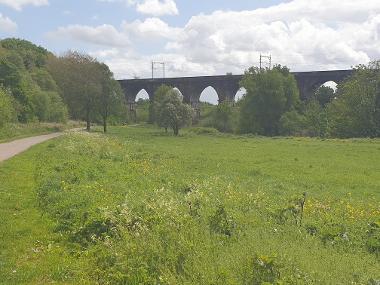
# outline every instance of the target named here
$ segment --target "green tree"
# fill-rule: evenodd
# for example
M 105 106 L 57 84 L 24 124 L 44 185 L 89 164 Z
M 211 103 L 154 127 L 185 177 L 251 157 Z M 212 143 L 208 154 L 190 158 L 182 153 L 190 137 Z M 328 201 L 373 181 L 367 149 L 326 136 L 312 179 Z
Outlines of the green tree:
M 30 42 L 25 40 L 12 38 L 8 38 L 1 41 L 1 45 L 4 49 L 13 51 L 17 53 L 22 59 L 24 65 L 26 69 L 30 70 L 35 67 L 39 68 L 44 66 L 48 57 L 52 55 L 52 54 L 42 47 L 37 46 Z
M 39 86 L 41 90 L 46 91 L 52 91 L 59 92 L 59 90 L 58 86 L 50 73 L 44 68 L 36 68 L 31 71 L 32 80 L 33 79 L 35 83 Z
M 126 105 L 124 101 L 124 96 L 120 85 L 114 78 L 113 74 L 107 65 L 99 62 L 87 54 L 70 51 L 59 58 L 50 57 L 48 63 L 48 69 L 57 83 L 59 89 L 63 93 L 64 102 L 68 105 L 71 118 L 85 120 L 87 125 L 87 130 L 89 131 L 93 122 L 102 123 L 104 132 L 107 132 L 108 121 L 112 116 L 114 122 L 125 116 L 126 112 Z M 40 85 L 49 85 L 49 82 L 44 81 Z
M 162 107 L 163 102 L 167 95 L 173 88 L 173 87 L 164 84 L 158 87 L 154 94 L 154 96 L 152 102 L 150 102 L 149 113 L 149 120 L 151 123 L 155 123 L 162 127 L 167 131 L 168 127 L 163 120 L 160 119 L 161 112 L 160 111 Z
M 7 91 L 2 88 L 0 88 L 0 128 L 4 126 L 6 124 L 15 120 L 15 110 L 13 104 L 11 95 Z
M 63 100 L 57 92 L 51 91 L 44 91 L 47 95 L 49 101 L 48 102 L 48 112 L 46 120 L 49 122 L 57 122 L 66 123 L 68 118 L 68 112 L 67 107 L 64 103 Z
M 328 104 L 334 99 L 336 94 L 335 93 L 334 89 L 330 88 L 332 87 L 324 86 L 320 86 L 322 87 L 319 87 L 314 95 L 315 100 L 317 100 L 319 104 L 323 107 L 324 107 Z
M 51 58 L 48 65 L 48 69 L 57 83 L 63 95 L 64 101 L 69 107 L 70 116 L 75 119 L 82 119 L 86 121 L 87 130 L 89 131 L 91 127 L 91 122 L 96 118 L 99 100 L 103 90 L 102 82 L 103 72 L 99 64 L 95 59 L 88 55 L 70 51 L 60 58 Z
M 306 122 L 307 121 L 305 116 L 299 113 L 297 110 L 293 109 L 293 110 L 287 112 L 283 114 L 280 120 L 280 134 L 283 135 L 287 135 L 296 136 L 303 135 L 305 134 Z
M 182 102 L 182 98 L 178 91 L 172 88 L 169 89 L 163 86 L 162 85 L 161 91 L 163 91 L 156 94 L 159 94 L 159 98 L 155 98 L 154 112 L 155 116 L 156 123 L 160 126 L 165 128 L 165 129 L 169 128 L 173 129 L 174 135 L 177 136 L 179 135 L 179 131 L 183 126 L 190 125 L 193 116 L 193 112 L 192 108 L 188 105 Z M 163 92 L 164 90 L 168 90 L 168 92 Z
M 294 76 L 290 74 L 289 69 L 278 65 L 271 70 L 268 69 L 263 71 L 255 67 L 250 68 L 245 74 L 241 82 L 241 86 L 247 90 L 247 94 L 242 100 L 240 110 L 240 131 L 244 133 L 255 133 L 263 135 L 275 135 L 279 134 L 280 120 L 283 114 L 291 110 L 299 101 L 299 93 Z
M 223 102 L 218 105 L 213 111 L 212 116 L 213 126 L 217 129 L 222 132 L 231 132 L 233 128 L 233 121 L 232 123 L 233 117 L 233 106 L 228 102 Z
M 5 39 L 0 42 L 0 84 L 7 88 L 14 99 L 13 101 L 17 115 L 18 121 L 24 123 L 32 121 L 56 121 L 54 120 L 65 121 L 67 118 L 67 112 L 58 90 L 56 83 L 45 67 L 48 57 L 55 57 L 44 49 L 33 44 L 27 41 L 16 39 Z
M 101 72 L 101 82 L 102 90 L 98 100 L 99 100 L 97 105 L 102 119 L 103 130 L 105 134 L 107 131 L 107 123 L 109 118 L 112 114 L 117 116 L 121 116 L 121 114 L 126 106 L 124 100 L 123 92 L 122 92 L 120 84 L 114 79 L 113 74 L 110 70 L 108 66 L 104 64 L 98 64 L 99 69 Z
M 366 65 L 361 65 L 356 68 L 354 74 L 343 83 L 338 86 L 337 95 L 337 99 L 330 104 L 327 109 L 328 122 L 330 135 L 343 138 L 350 137 L 378 137 L 380 134 L 380 109 L 379 105 L 380 87 L 380 61 L 376 61 Z
M 306 103 L 304 112 L 306 119 L 306 125 L 305 127 L 307 135 L 313 137 L 325 137 L 327 134 L 328 123 L 326 107 L 320 104 L 316 99 L 312 99 L 312 100 Z
M 31 90 L 31 84 L 28 84 L 28 75 L 23 65 L 22 59 L 16 52 L 12 51 L 8 51 L 3 49 L 0 55 L 0 84 L 9 90 L 11 95 L 15 98 L 16 102 L 15 104 L 18 120 L 21 122 L 27 122 L 32 119 L 33 115 L 33 109 L 31 105 L 31 101 L 29 96 L 28 96 L 27 92 Z

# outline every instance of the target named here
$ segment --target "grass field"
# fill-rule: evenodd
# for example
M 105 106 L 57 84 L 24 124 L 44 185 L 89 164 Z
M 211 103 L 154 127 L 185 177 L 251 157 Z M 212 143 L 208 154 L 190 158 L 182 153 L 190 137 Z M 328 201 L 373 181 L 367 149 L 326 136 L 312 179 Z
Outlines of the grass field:
M 165 134 L 162 130 L 146 127 L 113 127 L 107 137 L 99 133 L 85 134 L 70 134 L 35 147 L 29 151 L 0 165 L 0 284 L 286 284 L 378 284 L 380 277 L 380 140 L 323 140 L 300 138 L 265 138 L 222 135 L 209 129 L 189 129 L 178 138 Z

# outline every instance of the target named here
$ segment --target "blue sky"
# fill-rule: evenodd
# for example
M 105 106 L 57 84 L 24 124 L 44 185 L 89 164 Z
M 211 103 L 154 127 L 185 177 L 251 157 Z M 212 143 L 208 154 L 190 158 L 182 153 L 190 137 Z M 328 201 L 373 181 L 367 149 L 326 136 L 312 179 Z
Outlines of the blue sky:
M 273 62 L 289 66 L 294 71 L 345 69 L 380 58 L 380 0 L 374 0 L 223 0 L 36 0 L 0 0 L 0 38 L 15 37 L 28 39 L 58 54 L 70 49 L 85 52 L 108 64 L 117 78 L 149 77 L 151 61 L 166 61 L 167 73 L 169 77 L 224 74 L 228 72 L 239 74 L 249 67 L 258 64 L 260 54 L 272 54 Z

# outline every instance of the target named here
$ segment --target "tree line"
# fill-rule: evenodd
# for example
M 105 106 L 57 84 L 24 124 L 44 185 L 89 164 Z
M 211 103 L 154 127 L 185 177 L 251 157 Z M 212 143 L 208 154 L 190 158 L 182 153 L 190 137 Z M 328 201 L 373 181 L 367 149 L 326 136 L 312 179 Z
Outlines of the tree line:
M 102 123 L 105 132 L 108 122 L 120 123 L 125 120 L 126 106 L 123 102 L 124 98 L 120 85 L 114 78 L 108 66 L 85 54 L 69 51 L 58 57 L 45 49 L 24 40 L 14 39 L 0 40 L 0 127 L 13 122 L 25 123 L 34 122 L 60 122 L 64 123 L 69 119 L 86 121 L 87 129 L 90 130 L 91 123 Z
M 308 101 L 301 101 L 296 81 L 287 67 L 278 65 L 271 69 L 262 69 L 252 67 L 246 71 L 240 84 L 248 92 L 236 105 L 226 101 L 213 108 L 208 108 L 207 116 L 203 116 L 200 121 L 190 106 L 182 102 L 181 93 L 169 86 L 162 85 L 155 93 L 154 100 L 148 104 L 139 104 L 147 108 L 147 120 L 167 130 L 171 128 L 176 136 L 181 128 L 195 122 L 199 125 L 216 128 L 220 131 L 269 136 L 299 136 L 347 138 L 352 137 L 380 137 L 380 61 L 376 61 L 355 67 L 354 74 L 338 85 L 337 91 L 325 86 L 320 87 Z M 11 122 L 65 122 L 69 119 L 84 120 L 89 131 L 92 123 L 102 124 L 105 133 L 109 123 L 119 124 L 128 122 L 129 115 L 121 87 L 114 77 L 108 66 L 88 55 L 73 51 L 69 51 L 58 57 L 45 49 L 24 40 L 14 39 L 0 40 L 0 128 Z
M 342 138 L 359 137 L 380 137 L 380 62 L 376 61 L 365 65 L 360 65 L 355 68 L 353 75 L 338 85 L 336 90 L 326 86 L 322 86 L 316 90 L 312 97 L 305 101 L 301 100 L 296 80 L 287 67 L 278 65 L 271 69 L 261 69 L 253 66 L 246 71 L 240 85 L 246 89 L 246 95 L 235 104 L 228 102 L 224 102 L 214 107 L 201 102 L 203 116 L 197 124 L 202 126 L 215 128 L 222 132 L 232 132 L 242 134 L 253 134 L 267 136 L 298 136 Z M 155 93 L 153 101 L 149 109 L 151 121 L 166 129 L 172 128 L 176 136 L 180 128 L 196 122 L 195 112 L 182 103 L 181 94 L 170 86 L 162 85 Z M 175 103 L 171 102 L 175 99 Z
M 254 67 L 247 70 L 240 84 L 247 92 L 243 98 L 233 106 L 230 102 L 225 102 L 215 107 L 201 123 L 205 126 L 217 128 L 219 131 L 245 134 L 249 133 L 266 136 L 299 136 L 340 138 L 363 137 L 380 137 L 380 61 L 375 61 L 365 65 L 360 65 L 355 68 L 353 75 L 349 77 L 338 85 L 336 90 L 326 86 L 322 86 L 316 90 L 312 97 L 305 101 L 301 101 L 295 78 L 286 67 L 278 65 L 273 68 L 264 70 Z

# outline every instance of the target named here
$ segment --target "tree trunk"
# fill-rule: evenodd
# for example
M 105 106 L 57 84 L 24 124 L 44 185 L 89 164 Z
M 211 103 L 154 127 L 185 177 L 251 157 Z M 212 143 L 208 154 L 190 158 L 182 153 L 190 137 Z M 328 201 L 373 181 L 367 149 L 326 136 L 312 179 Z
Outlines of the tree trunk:
M 90 117 L 90 112 L 87 108 L 86 115 L 86 129 L 89 133 L 90 131 L 91 126 Z
M 180 135 L 179 134 L 179 129 L 177 125 L 175 125 L 173 129 L 175 137 L 176 136 Z
M 108 111 L 106 110 L 103 114 L 102 116 L 103 120 L 103 130 L 105 134 L 107 131 L 107 125 Z
M 103 118 L 103 130 L 105 134 L 107 131 L 107 119 L 105 118 Z

